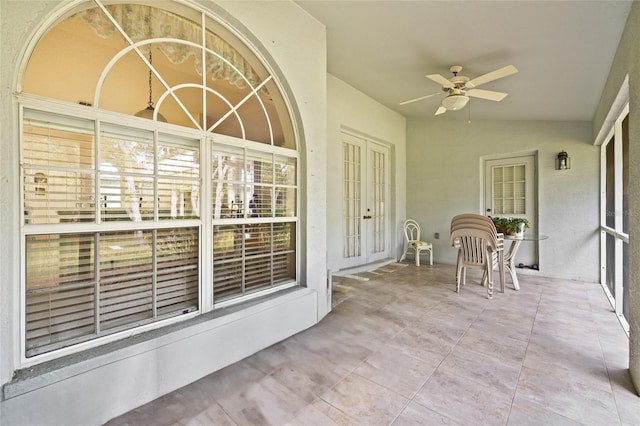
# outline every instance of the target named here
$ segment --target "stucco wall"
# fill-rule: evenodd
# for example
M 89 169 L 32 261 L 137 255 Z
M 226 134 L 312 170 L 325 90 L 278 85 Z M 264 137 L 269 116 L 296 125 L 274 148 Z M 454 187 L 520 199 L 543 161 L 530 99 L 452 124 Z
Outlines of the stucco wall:
M 401 255 L 403 239 L 399 225 L 405 219 L 406 191 L 406 175 L 405 171 L 406 155 L 406 118 L 376 102 L 366 95 L 332 75 L 328 75 L 328 108 L 327 131 L 327 147 L 329 159 L 326 170 L 328 193 L 332 195 L 328 201 L 331 207 L 326 211 L 327 229 L 327 263 L 330 270 L 335 271 L 343 267 L 342 256 L 343 250 L 342 201 L 342 146 L 341 131 L 346 130 L 367 139 L 383 143 L 391 148 L 391 179 L 392 205 L 388 212 L 392 218 L 390 257 L 397 258 Z
M 11 380 L 14 372 L 19 366 L 20 324 L 20 276 L 19 191 L 18 111 L 14 96 L 19 65 L 36 30 L 47 19 L 74 2 L 48 1 L 12 1 L 0 0 L 0 38 L 2 45 L 0 52 L 0 109 L 3 113 L 0 129 L 0 384 L 4 385 L 0 406 L 0 424 L 101 424 L 111 418 L 249 355 L 314 324 L 327 313 L 326 246 L 326 42 L 325 29 L 292 2 L 213 2 L 201 0 L 200 4 L 229 22 L 247 36 L 247 42 L 255 45 L 276 65 L 273 71 L 285 81 L 298 121 L 301 138 L 301 245 L 301 281 L 306 287 L 258 302 L 230 315 L 197 322 L 192 326 L 168 331 L 164 335 L 87 358 L 76 358 L 72 364 L 63 362 L 46 373 L 23 380 Z
M 518 272 L 593 282 L 599 281 L 599 250 L 598 246 L 599 206 L 599 149 L 591 144 L 592 140 L 590 123 L 540 122 L 519 122 L 515 121 L 495 122 L 474 121 L 469 124 L 465 114 L 458 117 L 409 120 L 407 134 L 407 214 L 420 222 L 426 239 L 434 244 L 434 261 L 455 264 L 457 251 L 451 247 L 449 241 L 450 220 L 454 215 L 467 212 L 481 213 L 481 158 L 530 152 L 538 152 L 538 191 L 539 233 L 550 237 L 539 243 L 539 272 L 524 270 Z M 555 171 L 555 157 L 563 149 L 569 153 L 572 160 L 572 170 Z M 434 233 L 440 233 L 440 239 L 434 239 Z
M 630 346 L 629 367 L 636 389 L 640 395 L 640 242 L 637 237 L 640 230 L 640 170 L 640 56 L 638 52 L 638 41 L 640 37 L 640 6 L 639 2 L 634 2 L 606 84 L 602 94 L 595 119 L 593 124 L 595 133 L 601 128 L 626 76 L 629 75 L 629 177 L 630 181 L 629 204 L 630 211 L 623 213 L 629 215 L 630 234 L 629 255 L 630 262 L 629 305 Z

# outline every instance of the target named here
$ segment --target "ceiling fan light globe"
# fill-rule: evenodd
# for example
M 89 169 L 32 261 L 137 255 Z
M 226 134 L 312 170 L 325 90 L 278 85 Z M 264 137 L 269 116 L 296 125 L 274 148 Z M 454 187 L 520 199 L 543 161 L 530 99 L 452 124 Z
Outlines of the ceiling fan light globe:
M 441 105 L 448 110 L 452 110 L 453 111 L 461 109 L 468 103 L 469 99 L 467 96 L 454 94 L 447 97 L 442 100 Z

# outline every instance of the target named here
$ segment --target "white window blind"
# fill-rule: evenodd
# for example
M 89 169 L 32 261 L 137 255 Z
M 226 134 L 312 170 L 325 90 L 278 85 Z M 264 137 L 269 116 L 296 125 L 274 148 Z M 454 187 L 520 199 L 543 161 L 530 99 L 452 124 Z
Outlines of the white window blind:
M 200 168 L 199 141 L 102 123 L 100 135 L 90 134 L 97 126 L 87 121 L 25 109 L 23 139 L 25 263 L 26 309 L 26 357 L 32 356 L 129 328 L 199 309 L 199 226 L 181 225 L 179 220 L 199 218 Z M 129 222 L 117 231 L 102 229 L 115 221 Z M 135 223 L 155 222 L 158 226 L 137 230 Z M 61 225 L 65 226 L 64 232 L 58 231 Z M 95 180 L 99 183 L 96 193 Z
M 296 158 L 281 156 L 267 152 L 223 146 L 215 146 L 212 159 L 214 239 L 213 268 L 214 280 L 213 284 L 214 304 L 260 291 L 296 281 L 296 213 L 297 207 Z

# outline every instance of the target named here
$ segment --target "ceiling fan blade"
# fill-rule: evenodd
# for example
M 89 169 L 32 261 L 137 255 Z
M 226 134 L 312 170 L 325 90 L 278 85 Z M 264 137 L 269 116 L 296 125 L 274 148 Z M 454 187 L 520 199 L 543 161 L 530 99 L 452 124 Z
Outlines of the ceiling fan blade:
M 427 95 L 412 99 L 401 102 L 399 105 L 404 105 L 418 101 L 428 98 L 433 96 L 440 95 L 445 92 L 439 92 L 435 93 Z
M 443 114 L 448 110 L 444 107 L 442 106 L 439 106 L 439 107 L 435 113 L 434 115 L 439 115 Z
M 429 74 L 431 75 L 426 75 L 426 77 L 439 84 L 444 88 L 454 88 L 455 86 L 453 83 L 443 76 L 439 74 Z
M 471 89 L 466 91 L 466 96 L 484 99 L 494 101 L 500 101 L 505 98 L 509 94 L 502 92 L 492 91 L 480 89 Z
M 475 78 L 468 81 L 464 86 L 468 88 L 473 88 L 489 82 L 517 73 L 519 71 L 513 65 L 509 65 L 504 67 Z

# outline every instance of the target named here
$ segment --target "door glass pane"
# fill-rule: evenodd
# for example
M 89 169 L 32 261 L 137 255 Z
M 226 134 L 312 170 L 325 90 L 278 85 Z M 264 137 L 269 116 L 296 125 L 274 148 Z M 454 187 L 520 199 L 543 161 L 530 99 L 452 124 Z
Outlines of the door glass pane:
M 361 203 L 361 148 L 357 145 L 343 142 L 343 190 L 344 228 L 343 257 L 347 258 L 360 256 L 361 252 L 361 213 L 360 209 Z
M 496 166 L 492 167 L 493 196 L 492 205 L 492 212 L 497 215 L 518 214 L 522 215 L 527 214 L 526 209 L 526 190 L 525 165 L 519 164 L 520 165 Z
M 372 253 L 379 253 L 386 250 L 386 244 L 385 237 L 386 233 L 385 226 L 385 190 L 386 184 L 385 180 L 386 172 L 385 168 L 386 164 L 385 154 L 376 151 L 372 151 L 372 163 L 370 166 L 372 170 L 373 210 L 368 214 L 372 216 L 373 226 L 373 240 Z

